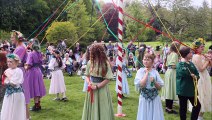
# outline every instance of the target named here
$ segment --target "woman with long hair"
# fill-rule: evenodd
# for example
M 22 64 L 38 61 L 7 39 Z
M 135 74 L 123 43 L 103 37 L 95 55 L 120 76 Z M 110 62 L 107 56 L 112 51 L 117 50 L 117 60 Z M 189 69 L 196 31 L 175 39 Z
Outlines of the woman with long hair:
M 66 101 L 68 100 L 65 93 L 66 92 L 66 88 L 63 74 L 62 69 L 66 68 L 65 67 L 65 65 L 64 65 L 62 60 L 60 56 L 60 52 L 58 50 L 54 50 L 53 53 L 54 57 L 50 60 L 50 62 L 48 66 L 51 71 L 52 71 L 51 74 L 52 75 L 51 80 L 49 91 L 49 94 L 56 94 L 57 96 L 52 100 L 59 100 Z M 59 94 L 62 93 L 62 98 L 59 97 Z
M 89 51 L 90 47 L 91 46 L 88 46 L 85 54 L 84 53 L 84 58 L 82 62 L 82 67 L 81 68 L 83 72 L 83 74 L 84 74 L 84 73 L 86 69 L 87 64 L 90 59 L 90 49 Z M 88 79 L 84 79 L 87 77 L 83 75 L 83 76 L 82 77 L 83 81 L 84 80 L 83 92 L 86 92 L 88 87 L 88 81 L 85 81 Z
M 86 74 L 86 78 L 88 82 L 88 88 L 85 99 L 84 107 L 83 111 L 82 120 L 114 120 L 114 115 L 112 103 L 112 99 L 110 94 L 108 85 L 109 81 L 113 79 L 113 76 L 111 68 L 104 49 L 103 45 L 100 43 L 95 43 L 97 44 L 92 44 L 90 50 L 90 60 L 88 61 L 85 74 Z
M 198 81 L 198 86 L 197 84 L 198 90 L 199 95 L 198 93 L 199 100 L 201 104 L 201 110 L 199 115 L 198 120 L 202 120 L 203 118 L 203 113 L 206 112 L 211 112 L 212 110 L 212 89 L 211 80 L 208 70 L 207 72 L 207 67 L 211 66 L 212 64 L 212 60 L 207 54 L 205 55 L 202 54 L 204 50 L 205 44 L 204 45 L 204 41 L 201 37 L 194 42 L 193 43 L 193 50 L 194 48 L 196 53 L 193 56 L 192 61 L 196 67 L 199 73 L 200 77 L 200 79 Z

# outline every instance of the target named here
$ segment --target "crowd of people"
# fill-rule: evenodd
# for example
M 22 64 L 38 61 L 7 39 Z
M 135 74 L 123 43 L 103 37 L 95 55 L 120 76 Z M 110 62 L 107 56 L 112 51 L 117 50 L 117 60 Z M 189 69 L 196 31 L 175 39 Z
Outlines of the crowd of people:
M 68 48 L 66 44 L 66 40 L 59 40 L 56 47 L 53 43 L 46 43 L 45 52 L 41 53 L 39 40 L 34 38 L 26 42 L 23 34 L 18 31 L 13 31 L 11 37 L 11 42 L 3 41 L 0 46 L 0 72 L 1 78 L 0 93 L 0 103 L 4 103 L 0 106 L 1 110 L 1 120 L 30 120 L 30 111 L 41 111 L 42 98 L 47 94 L 44 82 L 44 77 L 51 80 L 48 94 L 54 94 L 57 96 L 53 100 L 67 102 L 68 98 L 66 95 L 66 87 L 63 73 L 66 72 L 70 77 L 74 74 L 81 75 L 84 82 L 84 86 L 82 91 L 86 92 L 84 107 L 82 116 L 82 120 L 114 120 L 114 115 L 111 97 L 108 84 L 112 80 L 116 80 L 115 90 L 118 95 L 118 78 L 117 74 L 118 58 L 118 43 L 113 43 L 110 40 L 107 44 L 103 41 L 99 42 L 95 41 L 85 49 L 81 47 L 80 43 L 76 43 L 76 46 L 72 49 Z M 130 93 L 128 82 L 128 78 L 132 76 L 133 71 L 137 71 L 134 81 L 136 91 L 140 93 L 138 107 L 137 120 L 164 120 L 164 114 L 161 99 L 165 99 L 165 111 L 169 114 L 180 114 L 180 120 L 186 120 L 187 102 L 189 100 L 191 104 L 189 107 L 192 112 L 191 116 L 191 120 L 203 120 L 203 116 L 205 112 L 211 112 L 212 100 L 211 70 L 212 62 L 212 47 L 207 52 L 207 54 L 203 54 L 204 48 L 204 40 L 200 38 L 193 43 L 193 48 L 181 46 L 178 42 L 173 42 L 169 47 L 167 43 L 163 48 L 157 45 L 156 49 L 143 43 L 139 45 L 135 45 L 131 40 L 126 48 L 122 50 L 122 55 L 123 59 L 122 64 L 122 97 L 127 97 Z M 173 109 L 173 102 L 179 99 L 179 113 Z M 34 106 L 29 108 L 30 99 L 34 99 Z M 159 73 L 165 73 L 164 81 L 161 77 Z M 163 90 L 160 98 L 158 90 Z

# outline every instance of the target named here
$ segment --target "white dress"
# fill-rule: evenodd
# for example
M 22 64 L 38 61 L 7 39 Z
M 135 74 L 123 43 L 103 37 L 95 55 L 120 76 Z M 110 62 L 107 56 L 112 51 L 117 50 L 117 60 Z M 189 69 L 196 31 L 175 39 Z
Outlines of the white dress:
M 192 61 L 196 67 L 199 73 L 200 77 L 200 79 L 198 81 L 198 86 L 197 84 L 198 90 L 198 97 L 201 104 L 201 112 L 211 112 L 212 110 L 212 85 L 210 76 L 206 68 L 205 70 L 201 72 L 198 69 L 200 65 L 202 68 L 203 64 L 207 61 L 205 61 L 205 57 L 195 54 L 192 59 Z M 189 109 L 191 112 L 192 108 L 192 105 L 189 105 Z
M 26 120 L 26 114 L 25 97 L 23 91 L 21 87 L 21 85 L 23 82 L 24 81 L 23 74 L 22 70 L 19 68 L 12 69 L 10 68 L 6 70 L 10 73 L 11 76 L 8 80 L 8 78 L 5 79 L 6 90 L 6 93 L 8 93 L 7 90 L 11 94 L 5 94 L 2 107 L 1 114 L 1 120 Z M 10 79 L 10 84 L 11 83 L 15 85 L 15 87 L 12 87 L 6 84 L 9 83 L 9 80 Z M 16 89 L 16 91 L 19 87 L 19 91 L 13 92 L 11 92 L 11 87 L 12 89 L 12 90 Z
M 139 103 L 137 116 L 137 120 L 164 120 L 164 116 L 163 112 L 162 103 L 159 95 L 156 95 L 155 94 L 155 98 L 151 100 L 147 99 L 142 95 L 142 90 L 139 97 Z M 157 70 L 152 69 L 149 74 L 147 80 L 145 89 L 155 89 L 155 86 L 151 86 L 150 77 L 153 77 L 158 84 L 162 86 L 164 86 L 164 82 L 161 78 Z M 145 73 L 145 71 L 144 73 L 145 68 L 140 68 L 137 72 L 134 82 L 134 84 L 138 87 L 142 89 L 140 85 L 140 80 L 144 77 Z M 158 93 L 159 94 L 159 90 Z
M 82 79 L 84 80 L 83 91 L 84 92 L 86 92 L 88 87 L 88 84 L 86 80 L 86 76 L 84 75 L 82 75 Z M 82 62 L 82 68 L 85 67 L 86 69 L 87 61 L 85 58 Z
M 51 71 L 52 69 L 51 75 L 52 75 L 50 84 L 49 93 L 50 94 L 64 93 L 66 91 L 66 87 L 65 85 L 63 73 L 61 69 L 62 69 L 66 66 L 63 64 L 63 65 L 60 69 L 58 66 L 58 62 L 57 64 L 56 58 L 52 58 L 50 61 L 49 65 L 48 66 Z

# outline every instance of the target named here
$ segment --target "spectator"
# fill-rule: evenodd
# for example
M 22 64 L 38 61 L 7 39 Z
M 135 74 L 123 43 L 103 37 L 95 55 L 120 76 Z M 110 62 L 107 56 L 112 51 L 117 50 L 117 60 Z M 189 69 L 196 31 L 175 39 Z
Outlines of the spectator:
M 130 51 L 131 53 L 132 51 L 133 55 L 135 55 L 136 47 L 133 43 L 133 41 L 130 41 L 130 42 L 127 47 L 128 51 L 128 55 Z
M 63 62 L 66 66 L 65 69 L 67 73 L 71 76 L 72 75 L 73 63 L 72 59 L 70 58 L 68 53 L 66 53 L 65 56 L 64 60 L 63 58 Z
M 111 41 L 109 41 L 109 44 L 107 46 L 107 55 L 110 56 L 108 57 L 113 56 L 114 45 L 113 45 Z

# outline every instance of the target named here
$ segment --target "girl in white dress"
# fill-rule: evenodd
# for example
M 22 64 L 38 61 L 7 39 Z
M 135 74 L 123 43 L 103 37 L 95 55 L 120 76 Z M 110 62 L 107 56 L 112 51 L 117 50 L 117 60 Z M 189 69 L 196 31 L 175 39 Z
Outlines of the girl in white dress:
M 1 112 L 1 120 L 27 120 L 26 115 L 25 97 L 21 85 L 22 84 L 24 80 L 23 75 L 23 73 L 21 69 L 17 67 L 20 61 L 19 57 L 15 54 L 11 54 L 7 56 L 7 61 L 8 69 L 4 72 L 3 77 L 3 82 L 6 87 L 6 90 L 3 102 L 3 104 Z
M 66 89 L 65 82 L 64 83 L 64 78 L 62 70 L 63 69 L 65 68 L 65 65 L 64 65 L 60 56 L 60 52 L 57 50 L 56 49 L 53 53 L 54 57 L 50 60 L 50 62 L 48 66 L 49 68 L 52 72 L 50 73 L 52 74 L 51 81 L 50 85 L 49 94 L 57 94 L 56 98 L 53 100 L 58 100 L 67 101 L 67 98 L 65 93 Z M 60 93 L 62 93 L 62 99 L 60 99 L 59 94 Z

